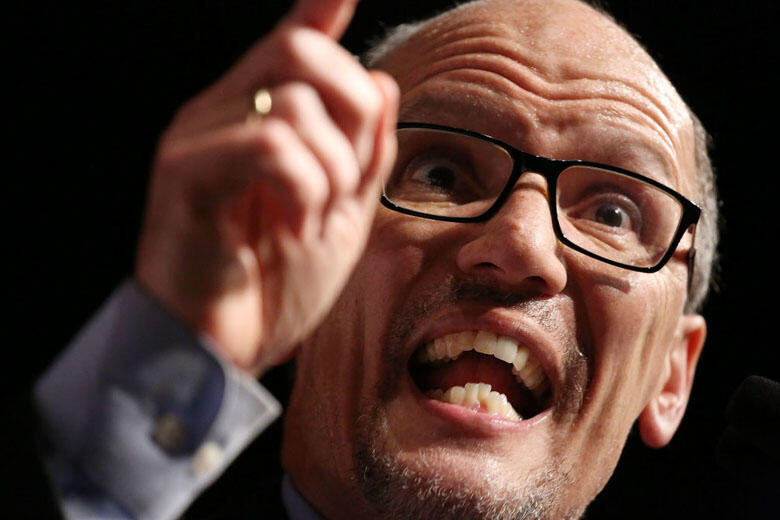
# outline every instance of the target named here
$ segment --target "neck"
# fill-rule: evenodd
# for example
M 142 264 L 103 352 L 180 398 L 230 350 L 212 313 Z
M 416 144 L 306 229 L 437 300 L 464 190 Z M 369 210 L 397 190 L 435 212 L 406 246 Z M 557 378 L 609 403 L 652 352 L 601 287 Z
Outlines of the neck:
M 359 519 L 376 517 L 376 513 L 366 502 L 364 497 L 358 492 L 354 477 L 339 472 L 338 467 L 352 468 L 352 463 L 341 460 L 325 436 L 320 439 L 320 445 L 312 447 L 302 441 L 312 435 L 301 435 L 299 428 L 311 428 L 311 424 L 299 425 L 291 413 L 293 406 L 291 402 L 286 416 L 282 449 L 282 463 L 286 476 L 295 492 L 318 514 L 317 518 Z M 317 454 L 323 455 L 323 459 L 318 459 Z

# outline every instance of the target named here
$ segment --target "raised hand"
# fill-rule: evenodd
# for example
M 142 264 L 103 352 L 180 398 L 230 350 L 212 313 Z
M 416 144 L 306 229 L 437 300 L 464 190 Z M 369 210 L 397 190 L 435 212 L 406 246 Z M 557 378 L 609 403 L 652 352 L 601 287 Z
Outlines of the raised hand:
M 291 355 L 297 343 L 312 331 L 336 300 L 364 247 L 378 199 L 379 187 L 395 158 L 395 128 L 398 100 L 397 86 L 387 74 L 366 70 L 336 42 L 351 19 L 356 0 L 300 0 L 269 36 L 258 42 L 223 78 L 182 107 L 159 143 L 136 265 L 136 279 L 164 305 L 198 331 L 211 335 L 224 355 L 243 368 L 257 372 Z M 263 116 L 251 115 L 253 94 L 260 88 L 268 88 L 272 101 L 270 112 Z

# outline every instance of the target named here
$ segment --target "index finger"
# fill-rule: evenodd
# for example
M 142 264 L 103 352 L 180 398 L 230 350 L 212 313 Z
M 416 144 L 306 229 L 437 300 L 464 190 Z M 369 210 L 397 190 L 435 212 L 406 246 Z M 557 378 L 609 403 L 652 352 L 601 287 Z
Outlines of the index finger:
M 334 46 L 338 45 L 337 40 L 342 35 L 352 18 L 358 0 L 297 0 L 292 9 L 280 21 L 270 34 L 260 40 L 221 78 L 204 93 L 208 97 L 213 97 L 219 100 L 236 96 L 247 96 L 250 90 L 261 85 L 272 86 L 287 69 L 278 63 L 278 49 L 273 49 L 280 40 L 279 35 L 295 33 L 296 29 L 316 32 L 333 41 Z
M 316 29 L 337 41 L 341 37 L 352 19 L 358 0 L 297 0 L 291 11 L 282 19 L 281 24 L 303 26 Z

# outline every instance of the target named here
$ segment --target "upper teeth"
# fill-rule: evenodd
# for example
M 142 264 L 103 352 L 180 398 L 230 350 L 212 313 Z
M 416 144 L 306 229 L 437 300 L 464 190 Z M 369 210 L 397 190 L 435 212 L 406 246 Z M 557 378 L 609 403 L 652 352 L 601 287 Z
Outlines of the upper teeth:
M 466 331 L 447 335 L 436 339 L 424 347 L 418 354 L 418 361 L 425 363 L 430 363 L 439 361 L 454 360 L 463 353 L 473 349 L 480 353 L 490 355 L 505 362 L 513 365 L 512 372 L 518 381 L 534 392 L 537 397 L 543 393 L 548 387 L 549 383 L 537 359 L 532 355 L 527 347 L 519 346 L 515 339 L 505 336 L 498 336 L 494 333 L 487 331 Z

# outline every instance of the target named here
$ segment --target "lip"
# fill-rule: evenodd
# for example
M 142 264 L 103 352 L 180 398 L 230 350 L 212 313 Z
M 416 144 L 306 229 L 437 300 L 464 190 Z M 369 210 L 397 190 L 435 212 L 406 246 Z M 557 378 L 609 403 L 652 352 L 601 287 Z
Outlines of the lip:
M 526 347 L 539 362 L 550 384 L 554 402 L 563 380 L 562 363 L 559 350 L 555 348 L 555 344 L 546 332 L 534 321 L 512 310 L 496 308 L 487 308 L 475 306 L 462 306 L 430 317 L 425 321 L 431 325 L 422 324 L 411 338 L 410 345 L 412 346 L 407 363 L 411 362 L 411 357 L 422 346 L 439 337 L 460 332 L 484 330 L 503 336 L 514 338 L 522 346 Z M 412 383 L 417 392 L 426 399 L 416 386 Z

